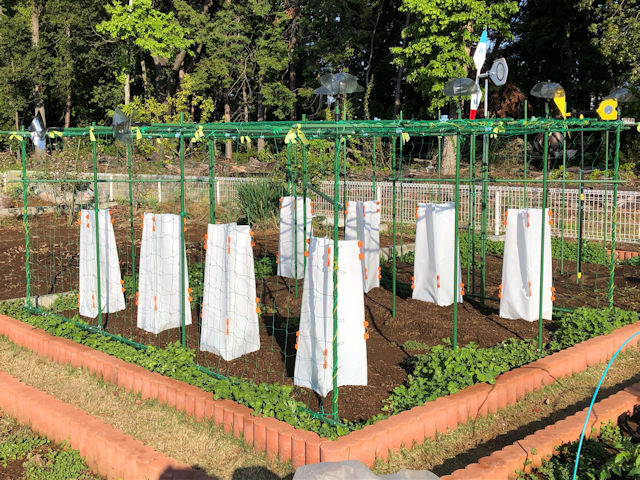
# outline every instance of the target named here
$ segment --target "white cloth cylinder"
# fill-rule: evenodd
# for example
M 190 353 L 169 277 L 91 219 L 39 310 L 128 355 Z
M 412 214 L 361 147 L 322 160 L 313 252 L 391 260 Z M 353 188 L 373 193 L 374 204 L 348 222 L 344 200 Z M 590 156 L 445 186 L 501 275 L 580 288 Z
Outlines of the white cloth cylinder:
M 540 311 L 540 282 L 542 226 L 542 209 L 508 209 L 507 214 L 507 220 L 503 259 L 502 280 L 500 288 L 500 317 L 512 319 L 523 319 L 531 322 L 539 319 Z M 549 213 L 548 208 L 545 213 L 545 222 L 542 303 L 542 318 L 550 320 L 552 316 L 554 290 L 552 284 L 552 263 L 551 240 L 549 221 Z
M 416 233 L 412 298 L 424 301 L 435 303 L 440 306 L 452 305 L 454 297 L 454 292 L 457 292 L 458 302 L 462 302 L 463 283 L 460 264 L 460 256 L 458 250 L 457 275 L 457 284 L 454 290 L 454 259 L 455 249 L 459 249 L 455 242 L 455 202 L 441 204 L 425 203 L 419 203 L 416 209 Z
M 292 197 L 288 196 L 281 199 L 280 212 L 280 221 L 278 255 L 278 263 L 277 274 L 284 277 L 300 279 L 304 277 L 304 254 L 306 245 L 305 238 L 305 220 L 304 216 L 305 204 L 305 197 Z M 312 202 L 307 197 L 306 202 L 306 238 L 309 239 L 312 234 Z
M 113 313 L 125 309 L 125 303 L 117 247 L 109 210 L 98 210 L 99 233 L 101 313 Z M 80 219 L 79 294 L 78 301 L 79 315 L 94 318 L 98 315 L 97 292 L 97 279 L 96 232 L 95 211 L 82 209 L 80 213 Z
M 363 278 L 363 287 L 365 293 L 372 289 L 380 286 L 380 243 L 379 236 L 380 214 L 380 202 L 372 201 L 359 201 L 355 202 L 351 201 L 346 204 L 347 209 L 345 229 L 345 240 L 357 240 L 361 242 L 360 247 L 362 272 Z
M 186 326 L 192 323 L 191 313 L 187 259 L 185 249 L 181 247 L 181 224 L 179 215 L 145 213 L 143 219 L 143 229 L 140 256 L 137 322 L 138 328 L 156 334 L 165 330 L 181 327 L 184 307 L 184 320 Z M 182 264 L 184 267 L 184 303 L 182 300 L 181 293 Z M 181 265 L 181 254 L 184 260 Z
M 254 262 L 250 227 L 231 224 L 209 224 L 206 242 L 206 255 L 200 345 L 201 350 L 211 352 L 229 361 L 260 349 L 258 314 L 259 305 L 256 296 Z
M 333 389 L 333 351 L 332 347 L 333 331 L 333 240 L 324 238 L 311 238 L 302 298 L 300 325 L 296 346 L 297 350 L 294 373 L 294 384 L 312 389 L 323 397 Z M 338 330 L 337 334 L 338 356 L 337 381 L 338 385 L 367 385 L 367 356 L 365 336 L 364 309 L 364 300 L 359 249 L 357 241 L 339 241 L 338 274 Z

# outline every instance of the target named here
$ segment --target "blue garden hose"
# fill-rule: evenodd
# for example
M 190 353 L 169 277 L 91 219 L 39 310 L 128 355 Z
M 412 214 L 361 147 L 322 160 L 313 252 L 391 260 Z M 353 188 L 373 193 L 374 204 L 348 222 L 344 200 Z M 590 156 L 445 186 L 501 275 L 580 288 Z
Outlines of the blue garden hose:
M 576 479 L 581 449 L 583 442 L 585 433 L 590 415 L 598 393 L 602 383 L 612 364 L 620 352 L 630 340 L 639 335 L 640 335 L 640 330 L 627 339 L 618 349 L 608 363 L 603 374 L 602 375 L 592 398 L 587 414 L 580 438 L 577 451 L 576 456 L 572 480 Z

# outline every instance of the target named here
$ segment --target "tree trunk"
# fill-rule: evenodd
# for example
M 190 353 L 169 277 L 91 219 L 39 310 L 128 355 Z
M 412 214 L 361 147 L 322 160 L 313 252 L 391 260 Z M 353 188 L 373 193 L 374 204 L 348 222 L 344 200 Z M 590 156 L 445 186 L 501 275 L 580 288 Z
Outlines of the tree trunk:
M 397 73 L 395 91 L 394 99 L 394 103 L 393 118 L 396 119 L 400 112 L 402 104 L 402 80 L 404 73 L 404 68 L 399 65 Z M 405 22 L 405 29 L 408 28 L 410 21 L 410 14 L 407 14 Z M 407 40 L 405 36 L 402 40 L 402 48 L 406 47 Z
M 35 69 L 35 79 L 33 91 L 34 99 L 34 116 L 40 114 L 43 122 L 43 129 L 46 125 L 46 117 L 44 103 L 42 98 L 42 94 L 40 80 L 40 67 L 38 59 L 39 29 L 39 16 L 40 12 L 34 2 L 31 6 L 31 41 L 32 47 L 36 53 L 35 58 L 34 71 Z M 43 151 L 36 146 L 36 154 L 41 154 Z
M 71 123 L 72 100 L 72 88 L 70 82 L 67 87 L 66 97 L 65 102 L 64 127 L 65 129 L 70 127 Z
M 227 124 L 231 122 L 230 108 L 229 99 L 229 93 L 227 90 L 224 95 L 224 120 Z M 228 140 L 225 144 L 225 159 L 230 162 L 232 159 L 232 141 Z
M 131 77 L 129 71 L 129 65 L 127 65 L 127 73 L 125 78 L 124 89 L 124 104 L 126 105 L 130 103 L 130 95 L 131 81 Z M 133 6 L 133 0 L 129 0 L 128 5 L 131 9 Z M 130 64 L 129 53 L 127 53 L 127 63 Z
M 441 171 L 443 175 L 451 175 L 455 174 L 456 166 L 456 137 L 452 135 L 444 136 L 443 146 Z M 449 110 L 449 118 L 456 118 L 457 114 L 455 104 L 451 104 Z
M 140 61 L 141 73 L 142 83 L 143 81 L 143 86 L 144 98 L 149 98 L 149 94 L 148 79 L 147 71 L 146 62 L 143 56 L 141 55 Z
M 155 55 L 153 59 L 155 70 L 155 96 L 158 101 L 163 102 L 167 97 L 167 87 L 168 89 L 167 77 L 165 69 L 168 65 L 168 59 Z
M 242 85 L 243 108 L 243 116 L 244 122 L 249 122 L 249 111 L 247 95 L 246 86 L 246 82 L 243 82 Z
M 261 77 L 258 81 L 259 90 L 257 96 L 257 121 L 262 123 L 265 119 L 265 116 L 262 91 L 263 83 Z M 258 153 L 262 152 L 265 146 L 265 140 L 262 138 L 258 138 L 257 145 Z
M 293 100 L 290 117 L 291 120 L 297 120 L 297 111 L 296 78 L 296 68 L 293 54 L 297 43 L 297 33 L 298 27 L 297 20 L 298 10 L 296 7 L 292 7 L 292 17 L 291 32 L 289 40 L 289 64 L 288 68 L 289 72 L 289 88 L 293 95 L 294 100 Z

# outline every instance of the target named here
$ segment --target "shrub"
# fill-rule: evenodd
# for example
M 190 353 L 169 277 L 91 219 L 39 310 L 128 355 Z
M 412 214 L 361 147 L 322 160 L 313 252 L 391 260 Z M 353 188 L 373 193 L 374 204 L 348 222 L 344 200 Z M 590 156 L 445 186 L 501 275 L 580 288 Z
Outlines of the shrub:
M 237 189 L 238 200 L 241 212 L 248 220 L 254 224 L 263 225 L 278 217 L 279 213 L 279 199 L 285 195 L 285 189 L 282 184 L 274 181 L 264 179 L 250 182 L 244 182 L 239 185 Z

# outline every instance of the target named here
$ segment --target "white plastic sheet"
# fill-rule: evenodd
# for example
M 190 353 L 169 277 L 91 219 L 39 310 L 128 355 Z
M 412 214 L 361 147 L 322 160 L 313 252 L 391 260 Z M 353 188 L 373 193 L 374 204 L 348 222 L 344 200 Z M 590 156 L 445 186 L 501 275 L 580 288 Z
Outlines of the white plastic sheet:
M 451 202 L 442 204 L 424 203 L 419 203 L 416 212 L 417 216 L 414 267 L 413 289 L 412 298 L 424 301 L 435 303 L 440 306 L 452 305 L 454 297 L 454 247 L 459 248 L 455 243 L 455 204 Z M 458 252 L 457 275 L 457 286 L 458 303 L 462 302 L 463 283 L 460 264 L 460 256 Z
M 278 253 L 278 265 L 277 272 L 280 276 L 299 279 L 304 277 L 304 254 L 306 245 L 304 232 L 305 228 L 304 215 L 304 207 L 305 201 L 304 197 L 292 197 L 288 196 L 281 199 L 279 240 Z M 310 238 L 312 234 L 312 203 L 307 197 L 306 202 L 306 239 Z
M 143 231 L 140 255 L 137 327 L 155 334 L 165 330 L 181 327 L 183 307 L 185 326 L 192 323 L 186 252 L 181 247 L 181 224 L 179 215 L 145 213 L 143 219 Z M 184 259 L 184 303 L 181 298 L 181 254 Z
M 380 257 L 379 224 L 380 226 L 380 203 L 375 201 L 368 201 L 364 202 L 360 201 L 355 202 L 351 201 L 346 203 L 347 209 L 345 232 L 345 240 L 357 240 L 361 243 L 363 287 L 365 293 L 372 289 L 380 286 L 380 267 L 379 263 Z
M 296 471 L 293 480 L 397 480 L 439 480 L 439 477 L 429 471 L 424 470 L 418 471 L 412 471 L 403 469 L 393 474 L 378 476 L 371 472 L 360 460 L 347 460 L 336 462 L 323 462 L 299 467 Z
M 504 318 L 538 321 L 540 311 L 540 284 L 542 209 L 508 209 L 507 214 L 507 220 L 503 260 L 502 281 L 500 288 L 500 316 Z M 554 291 L 552 284 L 552 268 L 551 241 L 548 208 L 545 215 L 544 258 L 542 309 L 542 318 L 548 320 L 552 319 L 552 299 Z
M 98 214 L 99 234 L 101 313 L 113 313 L 125 309 L 125 303 L 117 247 L 109 210 L 99 210 Z M 79 215 L 80 234 L 79 283 L 79 294 L 78 303 L 80 315 L 92 318 L 96 317 L 98 313 L 97 265 L 96 256 L 96 232 L 95 211 L 82 209 Z
M 300 326 L 297 342 L 297 350 L 294 373 L 294 384 L 312 389 L 324 397 L 332 390 L 333 354 L 332 344 L 333 332 L 333 263 L 334 244 L 332 239 L 314 238 L 310 240 L 309 251 L 302 298 Z M 367 385 L 367 359 L 364 317 L 364 299 L 359 251 L 357 241 L 339 241 L 338 276 L 338 333 L 337 337 L 338 349 L 338 358 L 337 381 L 338 385 Z
M 257 302 L 253 253 L 250 226 L 239 226 L 235 223 L 228 224 L 209 224 L 206 242 L 206 257 L 204 282 L 200 349 L 214 353 L 229 361 L 260 349 L 258 315 L 259 303 Z

